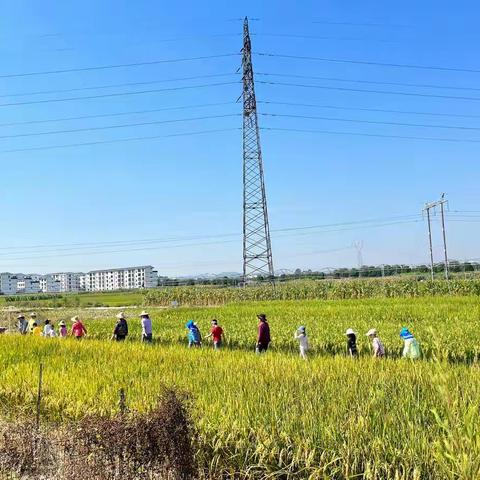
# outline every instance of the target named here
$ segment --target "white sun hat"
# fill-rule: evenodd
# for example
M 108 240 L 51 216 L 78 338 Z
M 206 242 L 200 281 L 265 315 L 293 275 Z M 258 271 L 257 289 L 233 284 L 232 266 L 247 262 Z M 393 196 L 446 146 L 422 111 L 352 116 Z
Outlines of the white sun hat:
M 146 312 L 145 310 L 141 312 L 139 316 L 141 317 L 148 316 L 149 316 L 148 312 Z
M 345 333 L 345 335 L 355 334 L 354 330 L 352 328 L 348 328 Z
M 369 330 L 366 334 L 366 336 L 375 336 L 377 333 L 376 329 L 373 328 Z
M 79 321 L 79 317 L 77 316 L 73 316 L 71 319 L 72 322 L 76 322 Z
M 121 319 L 125 319 L 125 313 L 123 312 L 121 312 L 117 314 L 116 317 L 116 318 Z

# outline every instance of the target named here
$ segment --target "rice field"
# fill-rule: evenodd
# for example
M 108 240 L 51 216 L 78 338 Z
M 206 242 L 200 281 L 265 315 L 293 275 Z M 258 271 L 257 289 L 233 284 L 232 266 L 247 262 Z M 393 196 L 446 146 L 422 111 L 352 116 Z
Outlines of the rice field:
M 191 394 L 193 420 L 200 436 L 195 449 L 202 472 L 210 477 L 305 479 L 346 478 L 385 479 L 472 479 L 480 477 L 480 428 L 478 421 L 480 390 L 480 371 L 476 366 L 480 351 L 480 303 L 477 297 L 426 297 L 415 298 L 315 301 L 274 301 L 250 302 L 210 308 L 150 309 L 157 341 L 155 345 L 140 345 L 139 310 L 129 309 L 131 336 L 123 345 L 108 341 L 113 328 L 116 310 L 80 310 L 91 338 L 82 341 L 35 338 L 7 334 L 0 336 L 0 405 L 3 418 L 10 419 L 34 415 L 39 362 L 44 364 L 43 422 L 69 422 L 91 413 L 110 415 L 118 411 L 118 391 L 125 388 L 128 408 L 147 412 L 155 402 L 163 386 L 175 386 Z M 224 350 L 216 353 L 206 341 L 202 349 L 186 349 L 185 322 L 192 317 L 205 335 L 211 318 L 217 318 L 228 334 Z M 258 358 L 254 353 L 257 313 L 266 312 L 270 322 L 273 342 L 270 352 Z M 413 362 L 399 358 L 402 345 L 398 333 L 402 326 L 409 326 L 421 344 L 425 359 Z M 300 360 L 293 334 L 297 326 L 306 325 L 312 348 L 308 362 Z M 387 349 L 387 359 L 373 360 L 365 331 L 375 326 Z M 358 332 L 360 359 L 346 359 L 344 330 L 350 326 Z M 54 321 L 74 315 L 73 309 L 38 311 Z M 8 314 L 3 314 L 0 324 L 9 325 Z

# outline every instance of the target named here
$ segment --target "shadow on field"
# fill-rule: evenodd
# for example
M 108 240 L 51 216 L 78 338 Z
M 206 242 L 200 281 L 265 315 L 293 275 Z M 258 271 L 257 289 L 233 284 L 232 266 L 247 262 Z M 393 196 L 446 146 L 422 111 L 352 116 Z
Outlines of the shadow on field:
M 196 436 L 187 409 L 187 398 L 172 390 L 166 390 L 152 411 L 143 414 L 130 412 L 125 412 L 112 417 L 88 416 L 78 422 L 56 427 L 51 426 L 38 428 L 31 422 L 6 423 L 0 426 L 0 478 L 83 480 L 146 479 L 191 479 L 195 476 L 194 445 Z

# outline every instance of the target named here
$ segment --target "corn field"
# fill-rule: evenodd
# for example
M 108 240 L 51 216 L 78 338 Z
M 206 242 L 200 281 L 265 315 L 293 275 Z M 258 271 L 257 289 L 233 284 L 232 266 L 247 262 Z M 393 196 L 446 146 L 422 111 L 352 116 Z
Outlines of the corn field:
M 90 337 L 82 341 L 24 337 L 8 333 L 0 337 L 0 406 L 4 420 L 33 417 L 35 411 L 39 362 L 44 363 L 44 392 L 41 408 L 42 423 L 64 424 L 91 415 L 111 416 L 118 413 L 118 390 L 125 389 L 128 409 L 148 413 L 163 388 L 174 387 L 191 394 L 193 421 L 199 436 L 195 452 L 200 475 L 211 478 L 346 479 L 480 479 L 480 428 L 479 424 L 480 372 L 477 366 L 480 350 L 480 303 L 478 297 L 377 298 L 357 300 L 259 301 L 209 308 L 151 309 L 156 344 L 140 345 L 139 309 L 126 310 L 131 333 L 126 343 L 109 342 L 117 310 L 81 310 Z M 205 335 L 212 318 L 217 318 L 227 334 L 223 351 L 215 352 L 206 340 L 202 349 L 186 349 L 185 322 L 192 317 Z M 425 359 L 413 362 L 399 358 L 402 345 L 398 333 L 402 326 L 410 327 L 420 342 Z M 260 357 L 253 353 L 257 322 L 256 313 L 267 313 L 273 338 L 271 351 Z M 299 325 L 306 325 L 312 347 L 307 361 L 300 360 L 293 333 Z M 365 331 L 376 328 L 387 349 L 387 359 L 373 359 Z M 346 359 L 344 330 L 349 326 L 358 332 L 359 360 Z M 40 317 L 58 321 L 74 314 L 73 310 L 36 311 Z M 0 325 L 8 325 L 10 317 L 4 312 Z
M 208 286 L 169 287 L 145 291 L 144 304 L 154 306 L 169 306 L 172 301 L 178 301 L 181 305 L 204 306 L 221 305 L 234 302 L 243 302 L 275 300 L 317 300 L 379 298 L 410 298 L 424 296 L 441 296 L 445 295 L 460 296 L 471 295 L 480 296 L 480 280 L 473 280 L 453 279 L 448 282 L 442 280 L 428 281 L 408 278 L 406 279 L 371 279 L 349 280 L 308 280 L 290 281 L 283 283 L 277 283 L 275 289 L 268 283 L 247 288 L 231 287 L 224 288 Z

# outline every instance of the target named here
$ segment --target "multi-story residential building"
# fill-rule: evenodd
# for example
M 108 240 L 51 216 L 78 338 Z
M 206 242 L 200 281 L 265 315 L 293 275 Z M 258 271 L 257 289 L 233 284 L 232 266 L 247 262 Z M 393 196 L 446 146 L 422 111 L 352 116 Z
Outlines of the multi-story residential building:
M 31 275 L 4 273 L 0 273 L 0 293 L 7 295 L 22 293 L 53 293 L 87 291 L 102 291 L 123 290 L 158 287 L 158 275 L 152 266 L 139 266 L 123 268 L 91 271 L 87 273 L 75 273 L 71 272 L 42 275 Z
M 157 281 L 158 275 L 152 266 L 140 266 L 138 267 L 131 267 L 115 269 L 91 271 L 85 274 L 84 283 L 84 287 L 86 291 L 119 290 L 126 289 L 153 288 L 157 286 Z
M 80 277 L 84 274 L 78 273 L 68 272 L 66 273 L 55 273 L 51 275 L 54 279 L 60 283 L 60 292 L 76 292 L 80 290 Z

